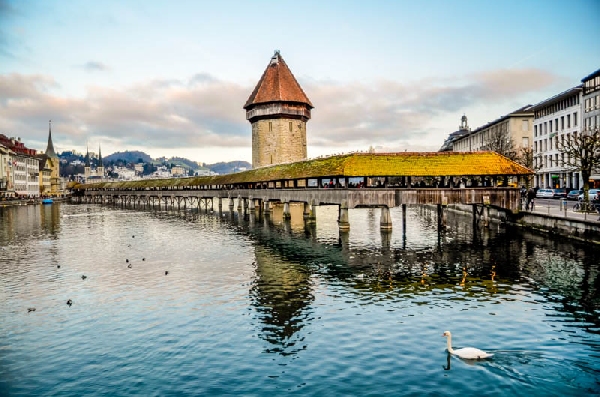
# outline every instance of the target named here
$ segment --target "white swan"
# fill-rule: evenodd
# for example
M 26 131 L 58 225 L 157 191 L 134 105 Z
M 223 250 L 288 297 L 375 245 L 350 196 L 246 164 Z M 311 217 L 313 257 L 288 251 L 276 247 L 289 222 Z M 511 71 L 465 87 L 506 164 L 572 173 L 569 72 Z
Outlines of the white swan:
M 452 347 L 451 339 L 451 335 L 450 331 L 445 331 L 443 334 L 444 337 L 447 337 L 447 348 L 448 352 L 461 358 L 466 359 L 482 359 L 490 357 L 494 355 L 486 352 L 476 348 L 470 347 L 463 348 L 455 350 Z

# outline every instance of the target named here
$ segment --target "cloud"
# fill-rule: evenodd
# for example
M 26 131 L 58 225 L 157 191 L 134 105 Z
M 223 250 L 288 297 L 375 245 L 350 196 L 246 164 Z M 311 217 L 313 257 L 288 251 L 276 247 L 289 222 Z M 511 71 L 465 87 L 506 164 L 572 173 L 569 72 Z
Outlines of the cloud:
M 59 148 L 61 139 L 66 144 L 83 146 L 88 139 L 111 142 L 123 150 L 131 148 L 167 149 L 212 148 L 223 153 L 224 160 L 230 151 L 249 147 L 251 143 L 251 129 L 242 107 L 254 87 L 220 80 L 209 74 L 199 73 L 187 79 L 153 80 L 116 88 L 90 85 L 82 98 L 67 97 L 56 94 L 57 82 L 49 76 L 16 74 L 0 75 L 0 119 L 4 123 L 0 128 L 4 134 L 45 138 L 47 120 L 52 119 L 56 143 Z M 299 82 L 315 106 L 308 127 L 308 144 L 321 152 L 338 148 L 366 148 L 372 146 L 415 148 L 439 148 L 444 138 L 434 141 L 428 137 L 441 131 L 451 132 L 455 126 L 440 125 L 440 119 L 483 103 L 497 104 L 549 89 L 559 78 L 541 70 L 523 69 L 519 70 L 499 70 L 442 80 L 397 82 L 391 81 L 343 83 L 339 82 L 307 80 Z M 489 121 L 502 115 L 490 114 Z
M 525 94 L 543 91 L 559 81 L 559 77 L 545 71 L 534 69 L 497 70 L 444 80 L 432 81 L 415 81 L 402 84 L 391 81 L 382 81 L 378 83 L 363 83 L 357 82 L 350 84 L 308 82 L 304 88 L 315 107 L 309 129 L 313 134 L 309 144 L 328 147 L 359 145 L 365 146 L 374 145 L 392 146 L 412 142 L 414 146 L 428 146 L 423 142 L 427 134 L 436 128 L 436 120 L 448 114 L 454 114 L 482 103 L 495 104 L 509 102 Z M 490 120 L 500 117 L 501 114 L 490 115 Z M 453 132 L 453 126 L 448 126 L 447 133 Z M 442 141 L 432 143 L 438 148 Z M 528 104 L 523 102 L 519 107 Z
M 89 61 L 84 64 L 80 67 L 82 68 L 86 71 L 90 72 L 103 71 L 107 71 L 111 69 L 108 66 L 101 62 L 95 61 Z

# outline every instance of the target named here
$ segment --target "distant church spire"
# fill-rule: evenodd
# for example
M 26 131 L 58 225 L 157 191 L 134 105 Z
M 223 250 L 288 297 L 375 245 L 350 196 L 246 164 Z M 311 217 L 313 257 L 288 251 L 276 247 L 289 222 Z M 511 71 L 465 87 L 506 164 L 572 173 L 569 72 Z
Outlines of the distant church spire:
M 103 162 L 101 152 L 101 148 L 99 143 L 99 158 L 98 167 L 103 167 Z
M 49 120 L 49 131 L 48 142 L 47 147 L 45 153 L 48 157 L 54 158 L 58 158 L 58 156 L 55 152 L 53 145 L 51 134 L 51 120 Z
M 86 154 L 85 163 L 85 167 L 91 167 L 90 160 L 89 152 L 89 148 L 90 147 L 86 146 Z

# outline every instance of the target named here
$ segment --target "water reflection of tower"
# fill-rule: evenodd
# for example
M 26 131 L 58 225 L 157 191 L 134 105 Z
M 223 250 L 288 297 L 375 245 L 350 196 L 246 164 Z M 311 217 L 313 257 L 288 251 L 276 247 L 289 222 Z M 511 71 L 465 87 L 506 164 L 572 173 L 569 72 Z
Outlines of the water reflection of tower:
M 297 344 L 301 339 L 297 333 L 303 328 L 310 313 L 307 308 L 314 299 L 311 288 L 310 272 L 299 263 L 289 262 L 275 255 L 266 248 L 256 247 L 256 280 L 250 292 L 255 307 L 262 323 L 260 337 L 274 345 L 267 350 L 285 355 L 295 353 L 304 347 Z

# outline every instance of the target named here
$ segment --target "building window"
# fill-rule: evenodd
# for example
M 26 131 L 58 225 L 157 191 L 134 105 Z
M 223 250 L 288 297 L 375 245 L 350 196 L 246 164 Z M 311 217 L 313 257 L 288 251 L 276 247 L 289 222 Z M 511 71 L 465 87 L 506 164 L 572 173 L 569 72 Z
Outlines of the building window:
M 565 126 L 564 122 L 565 120 L 564 121 L 564 116 L 561 116 L 561 130 L 564 130 Z
M 567 115 L 567 128 L 570 128 L 571 126 L 571 122 L 570 122 L 571 120 L 570 115 L 571 114 Z
M 534 125 L 534 137 L 537 137 L 537 125 Z

